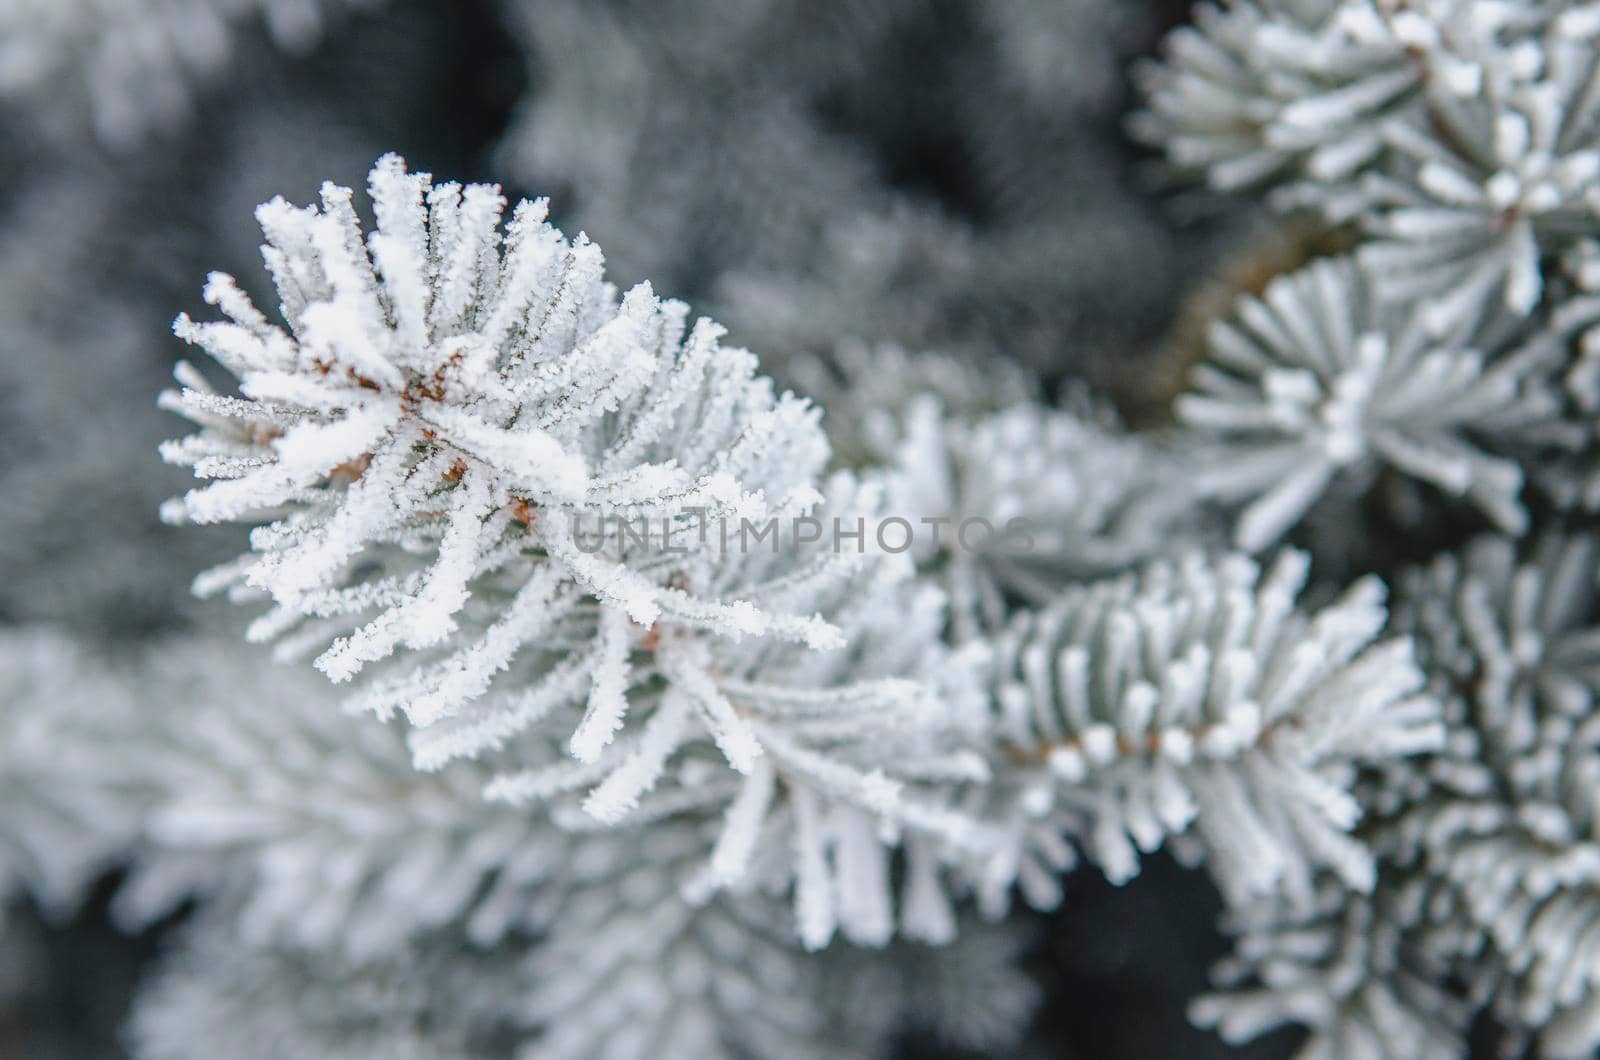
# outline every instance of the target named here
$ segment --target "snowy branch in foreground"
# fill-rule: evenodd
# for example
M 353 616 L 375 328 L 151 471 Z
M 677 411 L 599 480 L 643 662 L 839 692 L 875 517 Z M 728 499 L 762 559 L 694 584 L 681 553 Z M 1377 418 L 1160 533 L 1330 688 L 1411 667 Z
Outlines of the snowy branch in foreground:
M 757 606 L 763 587 L 720 578 L 733 553 L 716 528 L 764 527 L 808 512 L 827 449 L 812 409 L 790 396 L 775 397 L 750 354 L 720 345 L 721 328 L 639 286 L 620 299 L 603 279 L 601 253 L 582 237 L 570 242 L 544 221 L 544 203 L 523 202 L 502 232 L 503 200 L 494 186 L 434 184 L 388 155 L 369 179 L 378 228 L 363 241 L 350 190 L 326 185 L 321 209 L 269 202 L 258 213 L 287 328 L 270 323 L 227 276 L 213 275 L 205 291 L 228 319 L 201 325 L 180 317 L 178 335 L 206 349 L 239 379 L 241 398 L 217 393 L 187 364 L 178 371 L 184 387 L 163 401 L 201 425 L 201 432 L 163 447 L 164 457 L 211 481 L 166 508 L 172 520 L 253 522 L 252 553 L 199 579 L 200 591 L 269 598 L 273 606 L 251 629 L 252 639 L 278 641 L 283 656 L 321 648 L 316 665 L 338 682 L 372 667 L 385 672 L 357 694 L 382 717 L 399 708 L 419 728 L 450 718 L 500 687 L 527 694 L 527 668 L 544 673 L 564 660 L 563 676 L 544 690 L 559 706 L 588 698 L 571 750 L 591 761 L 623 725 L 629 691 L 627 657 L 669 635 L 774 636 L 819 647 L 836 643 L 837 633 L 815 614 Z M 588 648 L 595 665 L 573 672 Z

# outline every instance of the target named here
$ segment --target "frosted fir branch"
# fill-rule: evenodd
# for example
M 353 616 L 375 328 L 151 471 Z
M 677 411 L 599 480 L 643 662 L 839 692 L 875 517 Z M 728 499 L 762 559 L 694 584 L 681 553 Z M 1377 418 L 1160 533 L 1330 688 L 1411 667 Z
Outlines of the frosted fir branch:
M 629 1057 L 653 1049 L 668 1057 L 877 1057 L 915 1008 L 910 982 L 880 955 L 836 948 L 821 956 L 802 950 L 771 902 L 759 896 L 691 904 L 680 893 L 702 844 L 696 827 L 665 827 L 588 835 L 551 866 L 558 875 L 546 934 L 535 944 L 508 942 L 488 951 L 467 945 L 451 926 L 359 963 L 337 952 L 310 952 L 279 945 L 240 946 L 232 924 L 238 911 L 223 900 L 190 927 L 160 976 L 137 997 L 131 1035 L 140 1057 L 179 1060 L 218 1050 L 251 1057 L 286 1048 L 307 1056 L 366 1057 L 608 1056 Z M 1016 950 L 981 934 L 964 951 L 972 962 L 945 968 L 937 983 L 944 996 L 972 1008 L 976 998 L 961 992 L 993 985 L 999 1007 L 982 1020 L 992 1041 L 1017 1034 L 1032 1005 L 1033 991 L 1012 965 Z
M 1193 508 L 1177 458 L 1155 438 L 1129 433 L 1109 408 L 1080 389 L 1067 391 L 1058 407 L 1041 401 L 1033 379 L 1009 361 L 980 365 L 960 357 L 931 353 L 909 354 L 897 347 L 845 343 L 830 360 L 795 358 L 787 369 L 826 410 L 824 424 L 840 462 L 886 468 L 885 547 L 910 554 L 923 574 L 946 588 L 958 641 L 998 628 L 1011 600 L 1039 602 L 1069 581 L 1123 570 L 1200 531 L 1188 518 Z
M 1594 778 L 1600 777 L 1595 565 L 1600 549 L 1592 535 L 1550 532 L 1529 543 L 1487 536 L 1404 577 L 1393 623 L 1413 636 L 1433 694 L 1441 701 L 1444 738 L 1437 748 L 1412 760 L 1388 762 L 1358 789 L 1369 818 L 1360 834 L 1378 861 L 1378 884 L 1370 898 L 1329 887 L 1312 913 L 1276 911 L 1256 918 L 1237 913 L 1235 954 L 1218 969 L 1226 990 L 1195 1005 L 1196 1019 L 1239 1041 L 1282 1023 L 1301 1023 L 1312 1028 L 1311 1055 L 1341 1055 L 1358 1044 L 1374 1056 L 1406 1056 L 1435 1042 L 1440 1056 L 1459 1055 L 1463 1030 L 1476 1009 L 1493 1014 L 1516 1049 L 1537 1041 L 1540 1055 L 1562 1058 L 1590 1056 L 1600 1041 L 1600 984 L 1594 974 L 1600 906 L 1600 849 L 1595 840 Z
M 1178 171 L 1199 174 L 1218 192 L 1236 192 L 1265 184 L 1289 184 L 1297 193 L 1279 200 L 1289 204 L 1319 188 L 1328 193 L 1334 216 L 1350 213 L 1349 187 L 1389 162 L 1397 139 L 1425 127 L 1434 107 L 1448 119 L 1479 97 L 1495 101 L 1544 73 L 1542 49 L 1585 39 L 1595 28 L 1581 5 L 1564 2 L 1497 3 L 1492 0 L 1429 0 L 1420 4 L 1390 5 L 1358 0 L 1314 0 L 1308 4 L 1277 0 L 1201 4 L 1191 25 L 1175 29 L 1164 43 L 1164 61 L 1145 64 L 1136 71 L 1148 105 L 1133 121 L 1137 136 L 1163 149 Z M 1456 130 L 1448 127 L 1435 134 L 1442 147 Z
M 1600 626 L 1594 570 L 1600 547 L 1591 535 L 1550 532 L 1522 549 L 1502 538 L 1480 538 L 1459 556 L 1446 556 L 1409 578 L 1404 619 L 1414 625 L 1434 681 L 1446 695 L 1448 743 L 1427 766 L 1428 786 L 1399 817 L 1388 840 L 1397 869 L 1413 874 L 1429 895 L 1437 955 L 1458 967 L 1507 1025 L 1538 1035 L 1545 1056 L 1589 1056 L 1600 1042 L 1600 986 L 1595 925 L 1600 925 L 1600 808 L 1592 794 L 1600 771 Z
M 85 125 L 107 146 L 129 148 L 148 135 L 174 130 L 189 115 L 198 88 L 222 71 L 239 43 L 233 39 L 244 22 L 262 21 L 272 42 L 288 51 L 305 51 L 316 42 L 328 21 L 351 10 L 376 9 L 384 0 L 164 0 L 135 4 L 88 0 L 7 0 L 0 4 L 0 98 L 14 101 L 69 127 Z
M 1070 589 L 1044 609 L 1020 612 L 996 642 L 995 697 L 999 746 L 1010 762 L 1002 805 L 1016 837 L 1007 863 L 1030 896 L 1055 897 L 1050 889 L 1023 877 L 1025 866 L 1070 864 L 1072 855 L 1047 837 L 1062 835 L 1081 847 L 1114 883 L 1136 875 L 1140 855 L 1192 830 L 1225 897 L 1236 906 L 1276 894 L 1299 904 L 1310 900 L 1318 872 L 1329 871 L 1355 890 L 1371 889 L 1375 871 L 1371 854 L 1353 833 L 1363 811 L 1351 790 L 1357 768 L 1436 748 L 1443 736 L 1436 702 L 1420 693 L 1423 679 L 1405 639 L 1380 640 L 1386 617 L 1381 583 L 1360 581 L 1335 602 L 1314 612 L 1297 605 L 1309 564 L 1303 555 L 1286 551 L 1266 572 L 1241 555 L 1153 564 L 1141 574 Z M 991 875 L 983 884 L 991 892 L 1014 879 Z
M 559 569 L 548 564 L 514 591 L 507 589 L 506 613 L 487 629 L 482 640 L 441 661 L 371 685 L 356 702 L 361 705 L 401 702 L 420 727 L 411 737 L 419 766 L 429 769 L 503 745 L 519 733 L 581 705 L 566 745 L 580 770 L 592 770 L 630 717 L 648 719 L 669 691 L 688 726 L 672 725 L 652 745 L 670 755 L 663 741 L 689 740 L 718 728 L 737 744 L 724 745 L 730 764 L 747 771 L 751 756 L 747 727 L 730 711 L 709 672 L 742 673 L 743 659 L 761 659 L 768 642 L 757 637 L 735 642 L 707 629 L 698 601 L 671 585 L 662 594 L 666 614 L 646 629 L 621 610 L 597 605 L 563 583 Z M 738 593 L 745 616 L 779 615 L 767 628 L 802 653 L 843 643 L 838 629 L 824 615 L 832 595 L 872 562 L 863 547 L 871 532 L 838 550 L 830 532 L 799 540 L 807 530 L 833 524 L 865 527 L 876 510 L 876 493 L 842 477 L 830 486 L 831 499 L 813 513 L 814 525 L 795 518 L 772 520 L 760 541 L 731 541 L 718 569 L 705 571 L 704 593 L 714 600 Z M 555 546 L 578 563 L 600 562 L 567 536 Z M 525 642 L 528 647 L 513 660 L 508 653 Z M 641 792 L 622 798 L 617 814 Z M 720 530 L 707 532 L 713 543 Z
M 1136 115 L 1132 126 L 1138 137 L 1162 149 L 1179 172 L 1198 173 L 1218 192 L 1235 192 L 1266 181 L 1305 173 L 1335 177 L 1372 162 L 1384 145 L 1384 129 L 1415 103 L 1421 75 L 1378 17 L 1363 17 L 1365 5 L 1332 0 L 1303 3 L 1263 1 L 1197 5 L 1191 24 L 1177 28 L 1163 41 L 1164 59 L 1135 68 L 1148 108 Z
M 170 519 L 252 522 L 254 559 L 204 582 L 241 600 L 264 593 L 274 606 L 251 630 L 291 655 L 323 643 L 316 665 L 338 682 L 371 668 L 383 671 L 357 695 L 382 715 L 398 708 L 420 727 L 457 715 L 514 667 L 545 665 L 588 637 L 613 661 L 657 626 L 827 641 L 827 631 L 807 617 L 760 609 L 743 586 L 718 581 L 723 542 L 692 531 L 707 520 L 760 520 L 804 512 L 828 452 L 813 411 L 788 395 L 777 398 L 748 353 L 720 346 L 721 329 L 707 319 L 688 328 L 686 306 L 658 300 L 644 284 L 620 298 L 604 280 L 601 253 L 581 236 L 570 243 L 544 221 L 544 203 L 521 203 L 502 233 L 503 200 L 494 186 L 437 185 L 390 155 L 373 168 L 369 185 L 378 227 L 363 241 L 350 190 L 326 184 L 321 206 L 296 209 L 277 199 L 258 211 L 287 329 L 269 322 L 227 276 L 213 275 L 205 291 L 227 320 L 201 325 L 181 316 L 175 329 L 239 377 L 240 399 L 215 397 L 191 368 L 180 370 L 185 390 L 163 400 L 201 425 L 200 434 L 164 447 L 166 457 L 214 480 L 167 506 Z M 590 691 L 602 718 L 615 716 L 621 692 L 611 666 Z M 666 528 L 643 541 L 604 528 L 624 518 Z M 590 725 L 575 751 L 605 744 L 611 729 Z
M 830 910 L 848 935 L 882 944 L 891 928 L 893 873 L 881 829 L 892 824 L 918 834 L 905 910 L 907 933 L 947 942 L 955 922 L 926 825 L 933 813 L 870 817 L 831 789 L 897 753 L 908 756 L 908 783 L 975 783 L 972 763 L 940 770 L 923 729 L 907 723 L 909 682 L 860 680 L 832 695 L 799 687 L 784 695 L 783 676 L 918 672 L 940 657 L 937 593 L 910 607 L 883 578 L 853 585 L 849 601 L 879 633 L 854 636 L 847 658 L 795 648 L 786 668 L 770 667 L 773 727 L 792 721 L 796 733 L 759 762 L 777 761 L 771 818 L 746 812 L 742 829 L 702 799 L 643 826 L 556 831 L 542 813 L 482 802 L 480 767 L 430 774 L 413 771 L 401 732 L 338 712 L 332 691 L 307 673 L 277 669 L 228 638 L 167 638 L 118 671 L 130 708 L 72 733 L 59 724 L 44 763 L 93 762 L 81 777 L 29 778 L 28 799 L 71 793 L 131 818 L 118 853 L 133 865 L 114 907 L 125 927 L 145 925 L 195 897 L 205 904 L 197 939 L 139 1004 L 133 1029 L 143 1056 L 193 1056 L 198 1041 L 253 1056 L 266 1040 L 295 1042 L 317 1055 L 455 1055 L 447 1047 L 499 1027 L 541 1021 L 542 1005 L 571 988 L 580 965 L 563 943 L 570 925 L 593 962 L 611 952 L 595 944 L 620 929 L 639 987 L 670 980 L 716 1018 L 716 1027 L 680 1028 L 680 1012 L 646 1005 L 633 1016 L 679 1028 L 668 1035 L 713 1033 L 738 1042 L 751 1032 L 747 1006 L 769 989 L 779 998 L 761 1009 L 786 1018 L 812 1006 L 830 1013 L 860 999 L 806 953 L 827 939 L 803 940 L 765 893 L 788 888 L 796 870 L 770 859 L 806 842 L 785 818 L 783 798 L 809 799 L 818 814 L 810 858 L 823 868 L 801 904 Z M 850 1009 L 849 1040 L 880 1044 L 911 1008 L 895 979 L 879 1013 Z M 836 1039 L 839 1020 L 831 1015 L 751 1041 L 801 1057 Z M 682 972 L 662 980 L 654 960 L 706 948 L 717 989 L 701 995 Z M 531 968 L 557 967 L 561 975 L 518 971 L 506 940 L 528 932 L 553 932 Z M 470 990 L 470 1003 L 436 1021 L 441 976 Z M 568 1019 L 550 1027 L 556 1043 L 580 1034 L 637 1032 Z M 986 1020 L 995 1036 L 1018 1029 L 1030 995 L 1022 989 L 1019 1004 Z M 601 930 L 584 918 L 597 904 L 618 903 Z M 760 700 L 768 689 L 745 683 L 728 690 L 742 701 Z M 656 895 L 647 919 L 626 919 L 646 890 Z M 764 911 L 755 919 L 725 916 L 754 902 Z M 873 720 L 827 731 L 859 709 Z M 9 827 L 26 816 L 14 801 L 4 816 Z M 787 968 L 800 979 L 768 980 L 773 968 Z M 761 848 L 738 855 L 742 835 Z M 685 773 L 685 786 L 713 790 Z M 968 705 L 981 724 L 981 698 Z M 609 973 L 595 988 L 618 985 Z
M 1336 488 L 1360 493 L 1380 469 L 1391 469 L 1472 503 L 1510 533 L 1526 530 L 1528 517 L 1520 497 L 1524 476 L 1516 458 L 1580 445 L 1584 431 L 1564 418 L 1566 407 L 1557 377 L 1566 357 L 1561 338 L 1492 311 L 1482 320 L 1435 338 L 1425 324 L 1426 308 L 1387 303 L 1377 294 L 1385 280 L 1357 260 L 1322 260 L 1270 283 L 1261 297 L 1243 296 L 1229 318 L 1210 327 L 1207 360 L 1193 371 L 1189 391 L 1178 398 L 1176 409 L 1197 448 L 1196 489 L 1242 507 L 1234 531 L 1238 546 L 1254 551 L 1274 543 L 1322 497 Z
M 1595 108 L 1597 18 L 1586 4 L 1437 0 L 1421 5 L 1380 5 L 1361 0 L 1324 0 L 1311 4 L 1264 2 L 1201 7 L 1194 26 L 1173 31 L 1165 62 L 1141 70 L 1149 107 L 1134 123 L 1140 137 L 1163 148 L 1178 169 L 1202 173 L 1215 190 L 1235 193 L 1260 184 L 1278 185 L 1270 200 L 1279 209 L 1308 206 L 1336 224 L 1354 220 L 1371 240 L 1358 252 L 1384 283 L 1384 298 L 1427 301 L 1425 320 L 1436 335 L 1460 326 L 1491 301 L 1525 316 L 1541 302 L 1548 265 L 1595 223 L 1590 192 L 1600 169 Z
M 1390 167 L 1361 181 L 1360 191 L 1370 202 L 1363 220 L 1373 239 L 1359 251 L 1373 270 L 1388 280 L 1386 297 L 1405 298 L 1428 295 L 1427 321 L 1437 333 L 1476 313 L 1478 305 L 1498 300 L 1514 313 L 1528 315 L 1543 299 L 1547 265 L 1597 224 L 1594 189 L 1600 176 L 1600 139 L 1595 92 L 1600 86 L 1596 49 L 1600 19 L 1572 4 L 1531 5 L 1519 16 L 1514 5 L 1476 4 L 1468 16 L 1495 30 L 1500 46 L 1488 49 L 1479 89 L 1467 94 L 1429 92 L 1427 113 L 1415 115 L 1387 135 L 1394 156 Z M 1522 20 L 1543 22 L 1538 32 L 1525 35 Z

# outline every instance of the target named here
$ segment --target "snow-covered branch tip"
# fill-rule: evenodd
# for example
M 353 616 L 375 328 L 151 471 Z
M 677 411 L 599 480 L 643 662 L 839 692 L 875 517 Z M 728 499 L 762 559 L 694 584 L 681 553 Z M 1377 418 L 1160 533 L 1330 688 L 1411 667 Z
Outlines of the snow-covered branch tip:
M 1380 842 L 1396 876 L 1427 898 L 1429 947 L 1438 975 L 1458 974 L 1509 1029 L 1539 1039 L 1541 1055 L 1560 1058 L 1592 1056 L 1600 1043 L 1600 809 L 1594 794 L 1600 771 L 1600 599 L 1595 573 L 1600 544 L 1593 534 L 1550 531 L 1524 544 L 1489 536 L 1412 574 L 1406 581 L 1400 619 L 1412 627 L 1446 709 L 1447 744 L 1418 767 L 1428 783 L 1402 777 L 1383 792 L 1395 821 Z
M 1322 260 L 1272 281 L 1260 297 L 1242 296 L 1227 319 L 1215 322 L 1208 333 L 1208 359 L 1193 369 L 1189 390 L 1177 399 L 1176 410 L 1196 451 L 1195 488 L 1239 508 L 1234 537 L 1239 546 L 1255 552 L 1276 542 L 1327 494 L 1361 495 L 1381 470 L 1393 470 L 1472 503 L 1503 529 L 1519 534 L 1528 526 L 1519 456 L 1573 450 L 1589 432 L 1569 419 L 1560 379 L 1568 345 L 1564 335 L 1491 310 L 1488 317 L 1435 337 L 1425 323 L 1427 306 L 1386 301 L 1379 295 L 1385 281 L 1357 258 Z
M 1384 296 L 1401 302 L 1428 300 L 1427 324 L 1436 334 L 1463 325 L 1491 302 L 1520 317 L 1531 313 L 1545 295 L 1550 265 L 1595 225 L 1595 181 L 1600 175 L 1600 54 L 1595 47 L 1600 21 L 1589 3 L 1455 0 L 1392 4 L 1357 0 L 1262 0 L 1252 3 L 1201 4 L 1193 24 L 1168 37 L 1165 60 L 1139 70 L 1148 106 L 1134 121 L 1135 133 L 1163 150 L 1178 171 L 1202 176 L 1215 191 L 1233 194 L 1263 183 L 1274 190 L 1267 201 L 1279 209 L 1310 208 L 1335 225 L 1353 221 L 1368 240 L 1358 253 L 1383 282 Z
M 163 456 L 211 481 L 165 507 L 173 520 L 253 522 L 252 553 L 199 579 L 199 590 L 272 602 L 250 633 L 290 655 L 321 648 L 315 664 L 337 682 L 393 657 L 387 681 L 362 693 L 380 714 L 400 708 L 417 725 L 432 724 L 482 697 L 530 644 L 564 653 L 588 641 L 611 663 L 597 669 L 590 695 L 598 710 L 625 692 L 620 661 L 674 627 L 730 637 L 773 635 L 825 646 L 837 635 L 815 616 L 762 610 L 745 590 L 716 580 L 732 551 L 717 526 L 757 525 L 804 512 L 819 497 L 813 484 L 829 453 L 813 409 L 759 377 L 752 354 L 720 345 L 721 328 L 641 285 L 620 298 L 604 280 L 601 252 L 581 236 L 569 241 L 546 222 L 544 201 L 520 203 L 502 230 L 503 197 L 493 185 L 435 184 L 391 154 L 374 166 L 368 185 L 378 225 L 364 240 L 350 190 L 325 184 L 320 209 L 272 201 L 257 211 L 286 326 L 271 323 L 227 275 L 212 274 L 205 295 L 228 319 L 208 324 L 179 317 L 178 336 L 208 351 L 240 381 L 238 398 L 218 393 L 188 364 L 162 402 L 201 425 L 198 433 L 163 446 Z
M 1357 767 L 1434 749 L 1443 737 L 1437 701 L 1423 691 L 1423 677 L 1406 638 L 1380 639 L 1386 620 L 1383 585 L 1365 579 L 1320 611 L 1308 611 L 1296 603 L 1309 569 L 1305 555 L 1285 551 L 1265 573 L 1242 554 L 1153 564 L 1143 573 L 1068 590 L 1048 608 L 1018 614 L 996 647 L 996 695 L 1000 739 L 1014 765 L 1007 775 L 1017 850 L 1010 862 L 1024 884 L 1032 846 L 1048 856 L 1054 834 L 1071 837 L 1117 882 L 1137 873 L 1139 852 L 1153 851 L 1170 837 L 1193 836 L 1226 898 L 1234 905 L 1280 894 L 1297 903 L 1309 902 L 1319 870 L 1330 870 L 1352 889 L 1369 889 L 1375 876 L 1371 853 L 1352 833 L 1362 814 L 1352 790 Z
M 1408 573 L 1400 582 L 1394 625 L 1413 637 L 1433 694 L 1442 704 L 1443 739 L 1420 756 L 1386 762 L 1356 790 L 1366 813 L 1360 836 L 1376 860 L 1377 883 L 1371 894 L 1357 894 L 1328 876 L 1310 907 L 1261 906 L 1234 912 L 1235 953 L 1218 967 L 1217 992 L 1195 1003 L 1193 1016 L 1236 1042 L 1289 1022 L 1310 1028 L 1309 1055 L 1395 1057 L 1464 1055 L 1467 1026 L 1478 1009 L 1494 1015 L 1514 1055 L 1537 1041 L 1538 1055 L 1569 1060 L 1593 1056 L 1600 1039 L 1600 928 L 1600 849 L 1596 837 L 1595 779 L 1600 776 L 1600 725 L 1595 710 L 1600 685 L 1595 568 L 1600 545 L 1592 534 L 1549 532 L 1528 543 L 1491 535 Z

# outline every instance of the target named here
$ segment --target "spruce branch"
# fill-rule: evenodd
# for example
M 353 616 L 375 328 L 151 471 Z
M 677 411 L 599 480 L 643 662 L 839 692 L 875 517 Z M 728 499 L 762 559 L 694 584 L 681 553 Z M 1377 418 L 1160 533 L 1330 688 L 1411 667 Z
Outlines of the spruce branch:
M 1044 865 L 1072 862 L 1046 838 L 1058 834 L 1081 846 L 1115 883 L 1137 874 L 1139 854 L 1192 831 L 1225 898 L 1236 907 L 1280 895 L 1292 904 L 1310 903 L 1320 871 L 1330 872 L 1355 891 L 1370 891 L 1376 874 L 1371 854 L 1353 833 L 1363 813 L 1351 789 L 1358 769 L 1436 748 L 1443 735 L 1436 702 L 1422 691 L 1423 678 L 1406 639 L 1381 639 L 1386 617 L 1383 586 L 1371 579 L 1357 583 L 1335 602 L 1313 612 L 1297 605 L 1309 568 L 1304 555 L 1286 551 L 1265 571 L 1240 554 L 1157 563 L 1134 575 L 1067 590 L 1045 609 L 1019 612 L 996 642 L 995 696 L 1001 745 L 1010 762 L 1005 779 L 1014 854 L 989 866 L 1010 868 L 1024 883 Z
M 254 522 L 252 555 L 200 579 L 203 590 L 269 596 L 273 607 L 251 627 L 253 639 L 276 639 L 287 656 L 324 644 L 316 665 L 337 682 L 376 665 L 387 672 L 357 693 L 381 717 L 399 708 L 420 728 L 456 716 L 499 686 L 525 687 L 585 640 L 604 661 L 590 681 L 565 681 L 560 706 L 588 693 L 588 718 L 620 720 L 627 654 L 659 626 L 736 638 L 772 634 L 822 646 L 834 632 L 811 614 L 758 608 L 747 586 L 718 583 L 726 546 L 705 523 L 762 524 L 805 512 L 816 496 L 811 480 L 828 455 L 813 412 L 757 375 L 753 356 L 720 346 L 721 329 L 706 319 L 687 330 L 687 307 L 658 300 L 644 284 L 620 300 L 603 280 L 600 252 L 581 237 L 570 243 L 544 221 L 543 203 L 522 203 L 502 236 L 502 198 L 493 186 L 438 185 L 390 155 L 373 168 L 370 188 L 379 226 L 364 243 L 349 190 L 325 185 L 321 210 L 271 202 L 259 211 L 288 329 L 269 323 L 227 276 L 213 275 L 206 294 L 229 320 L 201 325 L 180 317 L 178 334 L 205 348 L 240 379 L 241 398 L 214 393 L 191 367 L 179 368 L 184 388 L 163 400 L 202 425 L 200 433 L 164 446 L 164 456 L 213 481 L 167 506 L 171 519 Z M 616 724 L 578 724 L 572 752 L 585 761 L 610 742 Z
M 1208 333 L 1209 359 L 1195 368 L 1175 407 L 1197 450 L 1196 489 L 1241 508 L 1234 530 L 1237 544 L 1254 552 L 1274 543 L 1327 493 L 1363 493 L 1379 468 L 1391 468 L 1451 496 L 1467 499 L 1507 532 L 1522 533 L 1529 523 L 1521 495 L 1525 475 L 1517 458 L 1579 448 L 1585 431 L 1571 420 L 1559 380 L 1568 347 L 1559 334 L 1490 308 L 1483 319 L 1436 337 L 1425 324 L 1426 306 L 1384 300 L 1385 279 L 1359 259 L 1320 260 L 1270 283 L 1261 297 L 1242 296 L 1227 319 L 1213 324 Z
M 1600 984 L 1595 975 L 1600 944 L 1600 848 L 1596 842 L 1595 780 L 1600 774 L 1595 568 L 1600 549 L 1591 535 L 1550 532 L 1529 543 L 1488 536 L 1409 574 L 1403 582 L 1396 623 L 1414 636 L 1433 691 L 1443 705 L 1444 738 L 1437 748 L 1412 760 L 1389 762 L 1357 788 L 1369 817 L 1360 834 L 1377 859 L 1377 885 L 1371 898 L 1328 887 L 1314 910 L 1238 918 L 1236 954 L 1218 970 L 1225 991 L 1196 1005 L 1196 1018 L 1239 1040 L 1281 1021 L 1311 1026 L 1313 1055 L 1340 1055 L 1360 1042 L 1366 1056 L 1458 1055 L 1464 1025 L 1475 1010 L 1491 1012 L 1508 1031 L 1512 1045 L 1537 1040 L 1542 1056 L 1589 1057 L 1600 1042 Z

